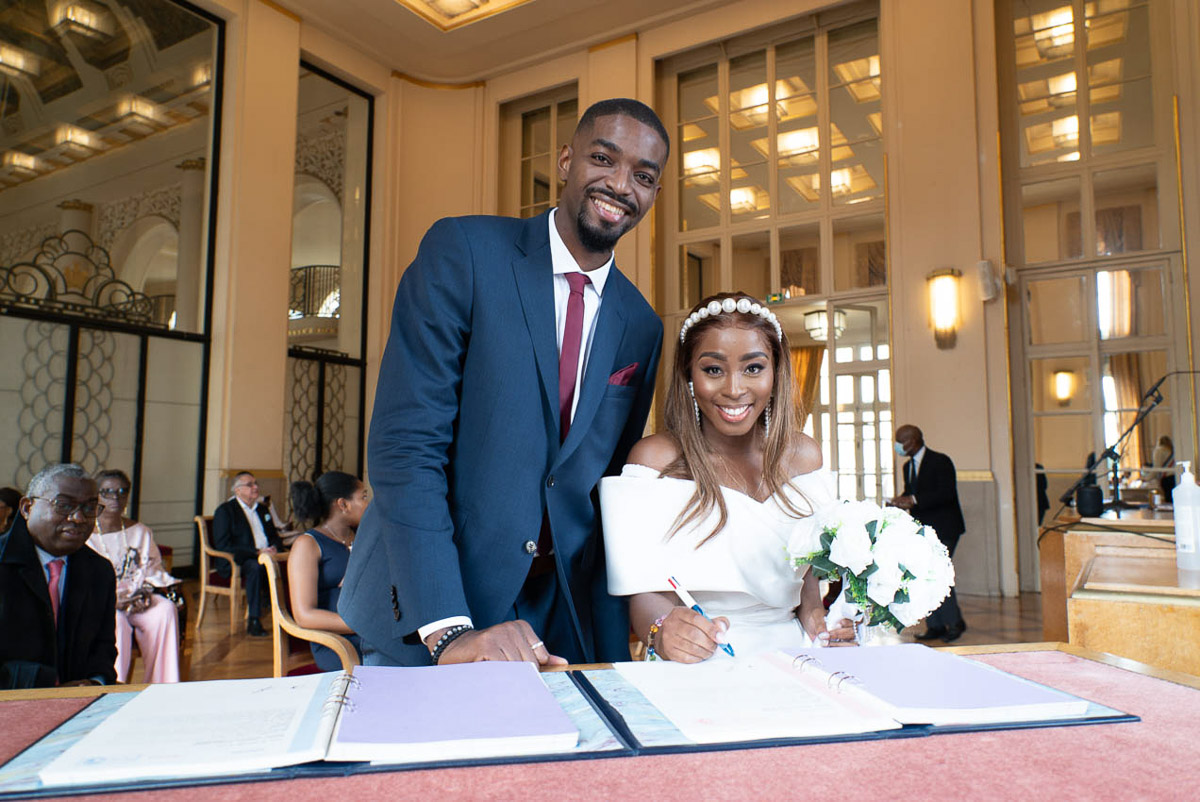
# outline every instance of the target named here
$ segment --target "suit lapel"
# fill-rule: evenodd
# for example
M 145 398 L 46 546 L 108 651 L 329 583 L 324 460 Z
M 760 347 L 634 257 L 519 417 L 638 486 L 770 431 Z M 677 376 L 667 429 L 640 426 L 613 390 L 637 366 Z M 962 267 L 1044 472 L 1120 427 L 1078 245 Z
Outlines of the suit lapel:
M 531 339 L 542 387 L 543 394 L 554 417 L 554 431 L 559 429 L 557 396 L 558 378 L 558 353 L 554 311 L 553 270 L 549 246 L 548 213 L 529 220 L 517 243 L 519 253 L 513 261 L 513 270 L 524 317 Z
M 600 307 L 581 385 L 579 402 L 576 407 L 569 432 L 558 459 L 560 463 L 568 457 L 585 437 L 598 409 L 607 386 L 607 380 L 613 369 L 617 351 L 624 334 L 626 321 L 625 283 L 614 265 L 606 284 L 605 294 Z
M 17 565 L 23 581 L 39 602 L 43 606 L 47 622 L 53 625 L 53 615 L 46 576 L 31 538 L 25 526 L 24 519 L 14 522 L 3 557 L 3 562 Z
M 84 579 L 85 567 L 82 560 L 73 555 L 68 558 L 67 584 L 60 610 L 61 623 L 59 641 L 62 657 L 59 665 L 66 666 L 70 658 L 71 645 L 76 642 L 77 630 L 83 617 L 83 613 L 86 602 L 84 590 L 86 583 Z

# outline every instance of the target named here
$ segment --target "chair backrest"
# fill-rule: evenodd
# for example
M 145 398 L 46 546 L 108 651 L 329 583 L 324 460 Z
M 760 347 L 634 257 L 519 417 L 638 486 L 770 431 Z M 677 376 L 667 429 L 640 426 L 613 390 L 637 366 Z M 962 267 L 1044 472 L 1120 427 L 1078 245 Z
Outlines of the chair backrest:
M 198 515 L 194 517 L 199 540 L 199 577 L 206 578 L 211 569 L 209 563 L 209 554 L 213 550 L 211 546 L 213 516 L 205 515 Z
M 302 626 L 296 623 L 286 602 L 282 597 L 278 563 L 275 555 L 265 553 L 259 555 L 259 562 L 266 568 L 272 616 L 273 656 L 274 676 L 279 677 L 291 671 L 288 637 L 294 637 L 326 646 L 335 652 L 341 661 L 343 670 L 349 672 L 361 663 L 356 650 L 347 639 L 336 633 Z

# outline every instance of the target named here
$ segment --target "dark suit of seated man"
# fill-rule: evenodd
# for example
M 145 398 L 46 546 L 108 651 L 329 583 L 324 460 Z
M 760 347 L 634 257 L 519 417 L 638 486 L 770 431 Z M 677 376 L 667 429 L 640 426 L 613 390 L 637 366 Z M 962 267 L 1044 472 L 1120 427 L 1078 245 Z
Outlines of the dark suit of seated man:
M 53 464 L 34 477 L 19 504 L 19 513 L 10 530 L 0 536 L 0 688 L 47 687 L 58 685 L 109 684 L 116 682 L 115 606 L 116 602 L 115 575 L 109 561 L 84 545 L 93 529 L 98 509 L 97 485 L 78 464 Z
M 259 553 L 274 553 L 283 547 L 268 508 L 259 502 L 259 488 L 253 473 L 241 472 L 234 477 L 233 497 L 215 510 L 213 522 L 213 546 L 218 550 L 231 552 L 241 569 L 246 594 L 248 618 L 247 631 L 251 636 L 260 637 L 268 635 L 261 623 L 261 589 L 265 580 L 265 568 L 256 561 Z M 217 571 L 227 579 L 232 571 L 224 559 L 217 562 Z

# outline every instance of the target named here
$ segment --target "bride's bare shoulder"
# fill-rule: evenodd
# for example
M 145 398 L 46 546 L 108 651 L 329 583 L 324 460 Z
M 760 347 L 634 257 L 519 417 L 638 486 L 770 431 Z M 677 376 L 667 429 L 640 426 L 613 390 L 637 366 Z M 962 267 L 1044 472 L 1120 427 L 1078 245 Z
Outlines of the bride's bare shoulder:
M 627 463 L 642 465 L 661 471 L 676 460 L 681 453 L 679 445 L 673 436 L 665 433 L 657 433 L 644 438 L 634 445 L 627 458 Z
M 801 433 L 795 446 L 787 456 L 787 476 L 797 476 L 810 473 L 821 468 L 823 463 L 823 455 L 819 444 L 810 436 Z

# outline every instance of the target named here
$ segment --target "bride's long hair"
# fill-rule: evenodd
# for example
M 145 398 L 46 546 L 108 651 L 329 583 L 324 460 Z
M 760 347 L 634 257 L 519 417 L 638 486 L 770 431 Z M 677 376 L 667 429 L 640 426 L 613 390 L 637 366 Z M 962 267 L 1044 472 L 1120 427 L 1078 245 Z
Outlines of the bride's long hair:
M 671 527 L 670 536 L 692 523 L 705 519 L 715 508 L 719 514 L 717 525 L 698 545 L 702 545 L 721 531 L 727 523 L 728 512 L 712 457 L 713 452 L 703 434 L 688 385 L 697 344 L 706 331 L 734 326 L 759 332 L 770 349 L 773 362 L 773 386 L 769 405 L 770 423 L 764 442 L 763 483 L 789 515 L 799 518 L 809 515 L 812 511 L 799 509 L 788 496 L 780 491 L 786 486 L 797 492 L 785 470 L 784 459 L 799 444 L 801 404 L 796 394 L 790 352 L 786 334 L 777 335 L 774 325 L 758 314 L 734 312 L 707 316 L 690 326 L 682 343 L 676 348 L 665 406 L 665 428 L 680 444 L 680 456 L 662 470 L 661 475 L 694 480 L 696 491 Z M 744 293 L 720 293 L 704 299 L 691 310 L 693 314 L 713 301 L 748 299 L 752 303 L 761 305 L 760 301 Z M 757 425 L 763 425 L 761 414 Z

